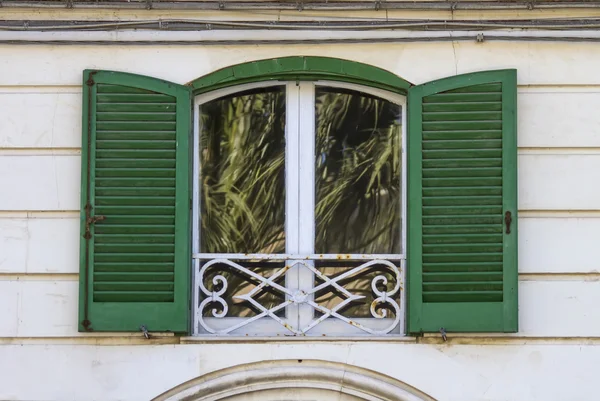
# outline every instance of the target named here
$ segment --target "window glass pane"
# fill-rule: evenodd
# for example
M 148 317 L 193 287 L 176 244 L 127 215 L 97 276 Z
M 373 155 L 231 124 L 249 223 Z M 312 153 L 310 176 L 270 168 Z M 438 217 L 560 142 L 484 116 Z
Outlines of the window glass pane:
M 379 254 L 400 253 L 401 233 L 401 153 L 402 107 L 371 95 L 351 90 L 316 87 L 316 196 L 315 203 L 316 234 L 315 253 L 352 253 Z
M 210 253 L 283 253 L 285 249 L 285 159 L 285 86 L 255 89 L 220 98 L 201 105 L 200 152 L 200 244 L 201 252 Z

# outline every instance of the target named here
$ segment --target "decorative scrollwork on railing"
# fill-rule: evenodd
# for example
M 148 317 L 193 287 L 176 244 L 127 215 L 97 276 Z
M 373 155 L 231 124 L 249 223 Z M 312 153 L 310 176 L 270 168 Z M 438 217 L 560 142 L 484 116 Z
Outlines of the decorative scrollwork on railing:
M 199 323 L 203 329 L 212 334 L 227 334 L 268 316 L 295 335 L 304 335 L 328 318 L 336 318 L 365 332 L 376 335 L 389 334 L 398 324 L 401 317 L 401 310 L 398 302 L 402 285 L 402 278 L 399 268 L 392 262 L 385 260 L 371 260 L 332 278 L 324 274 L 310 262 L 302 261 L 291 261 L 268 277 L 264 277 L 256 272 L 228 259 L 214 259 L 205 263 L 199 271 L 199 288 L 204 298 L 198 307 L 197 314 Z M 218 264 L 224 264 L 254 280 L 259 284 L 245 294 L 233 296 L 233 299 L 249 302 L 259 312 L 254 316 L 237 320 L 234 324 L 224 329 L 215 329 L 205 320 L 204 313 L 209 305 L 220 304 L 220 310 L 213 307 L 211 313 L 214 318 L 224 319 L 230 309 L 224 296 L 228 288 L 227 278 L 220 273 L 212 277 L 212 289 L 205 287 L 205 279 L 208 268 Z M 376 265 L 385 266 L 394 276 L 395 286 L 387 292 L 388 278 L 383 275 L 378 275 L 371 280 L 371 287 L 374 297 L 369 309 L 373 319 L 387 319 L 389 309 L 394 311 L 394 319 L 383 329 L 375 330 L 343 315 L 340 311 L 352 302 L 366 297 L 361 295 L 353 294 L 340 283 L 345 280 Z M 276 282 L 293 266 L 309 270 L 323 282 L 308 290 L 290 289 Z M 317 318 L 313 318 L 309 324 L 302 326 L 294 325 L 278 316 L 277 312 L 293 304 L 308 304 L 322 315 Z M 346 298 L 330 309 L 314 301 L 315 294 L 330 287 Z M 284 296 L 285 300 L 272 307 L 267 308 L 253 297 L 258 294 L 267 286 Z

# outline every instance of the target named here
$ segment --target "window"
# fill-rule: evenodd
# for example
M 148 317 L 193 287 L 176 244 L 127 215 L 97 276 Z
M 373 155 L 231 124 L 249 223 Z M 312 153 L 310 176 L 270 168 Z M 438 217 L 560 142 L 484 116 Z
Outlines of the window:
M 395 94 L 351 84 L 303 81 L 253 84 L 210 93 L 196 99 L 194 165 L 194 253 L 198 310 L 195 315 L 198 333 L 241 334 L 383 334 L 403 332 L 402 276 L 404 259 L 404 174 L 403 157 L 404 98 Z
M 400 335 L 425 332 L 512 332 L 517 330 L 516 79 L 515 70 L 490 71 L 461 75 L 415 86 L 386 71 L 354 62 L 318 57 L 294 57 L 249 63 L 214 72 L 185 86 L 149 77 L 109 71 L 84 71 L 81 217 L 80 331 L 169 331 L 202 335 Z

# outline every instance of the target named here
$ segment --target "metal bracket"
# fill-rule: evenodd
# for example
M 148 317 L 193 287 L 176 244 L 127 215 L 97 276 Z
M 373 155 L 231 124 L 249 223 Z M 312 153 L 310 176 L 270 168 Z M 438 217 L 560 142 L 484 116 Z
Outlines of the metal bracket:
M 477 34 L 476 38 L 476 42 L 479 43 L 483 43 L 485 40 L 484 34 L 482 33 L 478 33 L 480 34 Z
M 441 327 L 439 331 L 445 343 L 447 340 L 447 334 L 445 328 Z
M 147 10 L 151 10 L 153 7 L 153 0 L 146 0 L 146 8 Z
M 73 2 L 73 0 L 66 0 L 66 8 L 68 9 L 72 9 L 74 5 Z
M 143 334 L 146 339 L 150 339 L 150 335 L 148 331 L 146 326 L 144 325 L 142 325 L 139 327 Z
M 91 225 L 96 223 L 96 222 L 105 220 L 107 218 L 103 215 L 91 216 L 91 212 L 92 208 L 90 204 L 88 203 L 85 208 L 86 213 L 85 230 L 84 238 L 89 240 L 92 237 L 91 232 Z
M 381 7 L 381 1 L 379 0 L 377 2 L 376 0 L 374 7 L 375 7 L 375 11 L 379 11 Z
M 511 228 L 510 228 L 512 221 L 512 216 L 510 211 L 506 211 L 504 218 L 505 222 L 506 230 L 506 234 L 510 234 L 511 232 Z
M 304 9 L 304 5 L 302 1 L 301 1 L 297 3 L 297 11 L 303 11 Z
M 87 319 L 86 319 L 82 321 L 82 325 L 87 332 L 92 332 L 93 330 L 93 328 L 91 326 L 91 321 Z

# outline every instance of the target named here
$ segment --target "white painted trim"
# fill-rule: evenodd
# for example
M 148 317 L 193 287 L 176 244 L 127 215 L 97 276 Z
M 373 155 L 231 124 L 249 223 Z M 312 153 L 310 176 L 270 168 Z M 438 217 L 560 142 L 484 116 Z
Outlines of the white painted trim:
M 361 254 L 308 254 L 298 253 L 276 254 L 243 254 L 195 253 L 192 258 L 199 259 L 214 259 L 219 258 L 223 259 L 246 260 L 258 259 L 263 260 L 288 260 L 292 259 L 301 260 L 369 260 L 373 259 L 373 255 Z M 401 260 L 405 258 L 405 254 L 376 254 L 377 259 Z
M 195 101 L 193 107 L 193 133 L 192 144 L 193 148 L 192 163 L 192 253 L 200 252 L 200 213 L 199 215 L 201 197 L 200 194 L 200 187 L 198 177 L 200 176 L 199 139 L 201 122 L 200 117 L 200 105 Z M 200 267 L 200 259 L 192 259 L 192 278 L 193 288 L 191 289 L 192 301 L 192 324 L 191 331 L 194 335 L 198 334 L 199 327 L 197 314 L 195 312 L 200 304 L 200 277 L 199 273 Z
M 199 106 L 203 104 L 226 96 L 231 95 L 236 93 L 258 88 L 264 88 L 274 86 L 281 86 L 286 85 L 286 82 L 272 80 L 274 81 L 265 81 L 246 84 L 238 85 L 205 93 L 197 96 L 195 103 Z
M 373 371 L 346 364 L 316 360 L 283 360 L 281 361 L 269 361 L 246 364 L 224 369 L 198 377 L 180 385 L 156 397 L 151 401 L 215 401 L 252 392 L 254 394 L 273 389 L 286 388 L 304 388 L 330 390 L 357 397 L 366 401 L 435 401 L 435 399 L 404 382 Z
M 286 207 L 285 212 L 286 252 L 294 254 L 299 253 L 300 245 L 300 234 L 298 228 L 300 224 L 300 189 L 301 181 L 299 169 L 300 159 L 300 88 L 298 83 L 288 82 L 286 86 L 286 104 L 285 155 L 285 191 Z M 298 288 L 300 284 L 300 266 L 294 265 L 286 274 L 285 283 L 287 288 Z M 299 327 L 299 305 L 292 303 L 287 307 L 286 318 L 293 321 L 294 326 Z M 286 295 L 286 300 L 290 300 L 290 296 Z M 289 261 L 294 264 L 294 260 Z
M 298 144 L 299 158 L 298 162 L 299 178 L 298 195 L 299 219 L 297 228 L 299 239 L 298 253 L 311 253 L 315 251 L 315 227 L 316 223 L 315 214 L 315 144 L 316 140 L 315 121 L 315 84 L 311 82 L 299 82 L 299 139 Z M 308 292 L 314 287 L 315 280 L 313 272 L 298 265 L 293 268 L 297 269 L 298 279 L 298 290 Z M 298 308 L 298 327 L 307 327 L 313 319 L 314 309 L 308 304 L 300 304 Z M 304 262 L 314 267 L 314 260 Z M 314 301 L 314 295 L 310 295 L 307 300 Z
M 76 41 L 80 42 L 97 41 L 127 42 L 132 41 L 209 41 L 262 40 L 275 42 L 285 40 L 317 40 L 350 39 L 446 39 L 454 37 L 472 37 L 474 41 L 479 34 L 492 38 L 496 36 L 505 37 L 532 38 L 542 37 L 563 38 L 600 38 L 600 30 L 577 30 L 571 31 L 537 30 L 525 31 L 521 29 L 517 29 L 474 31 L 443 31 L 439 32 L 425 31 L 385 30 L 370 31 L 348 30 L 246 30 L 234 30 L 176 31 L 76 31 L 64 32 L 0 31 L 0 40 L 49 41 Z

